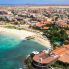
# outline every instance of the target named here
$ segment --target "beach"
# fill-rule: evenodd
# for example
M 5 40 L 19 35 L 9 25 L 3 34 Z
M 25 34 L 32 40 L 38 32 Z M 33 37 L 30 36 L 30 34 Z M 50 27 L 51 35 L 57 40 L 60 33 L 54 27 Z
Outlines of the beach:
M 29 36 L 34 37 L 34 40 L 44 46 L 48 48 L 52 48 L 51 47 L 50 41 L 46 38 L 42 37 L 42 35 L 38 34 L 37 33 L 24 30 L 11 29 L 0 27 L 0 33 L 2 33 L 9 34 L 18 38 L 22 40 L 23 40 L 27 37 L 31 37 Z
M 8 34 L 13 35 L 16 37 L 20 38 L 22 40 L 26 38 L 27 37 L 35 35 L 35 33 L 24 30 L 21 30 L 11 29 L 0 27 L 0 33 L 4 33 Z
M 35 35 L 35 38 L 34 38 L 36 41 L 49 49 L 53 49 L 52 48 L 50 41 L 46 38 L 45 38 L 41 35 L 37 34 L 39 35 Z

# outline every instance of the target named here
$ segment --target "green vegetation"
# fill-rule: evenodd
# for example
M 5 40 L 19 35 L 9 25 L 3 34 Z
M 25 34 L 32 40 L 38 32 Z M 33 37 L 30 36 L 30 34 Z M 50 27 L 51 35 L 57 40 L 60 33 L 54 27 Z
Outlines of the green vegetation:
M 16 25 L 9 24 L 4 26 L 6 28 L 14 29 L 23 30 L 23 28 L 21 28 Z
M 47 30 L 42 30 L 41 28 L 37 27 L 33 27 L 34 29 L 42 31 L 46 37 L 47 36 L 51 41 L 51 43 L 52 43 L 54 48 L 61 45 L 61 47 L 63 43 L 64 45 L 64 41 L 67 40 L 68 40 L 68 35 L 66 34 L 66 30 L 65 29 L 58 26 L 54 24 L 49 25 L 51 24 L 49 24 L 45 25 L 50 28 Z
M 31 54 L 25 61 L 25 63 L 28 67 L 28 69 L 34 69 L 32 65 L 32 60 L 34 59 L 32 59 L 34 55 L 35 54 Z
M 67 45 L 69 44 L 69 40 L 67 41 L 65 41 L 64 44 Z
M 63 29 L 68 30 L 69 30 L 69 27 L 67 27 Z
M 45 26 L 49 27 L 49 29 L 47 30 L 42 30 L 42 29 L 38 27 L 34 27 L 34 29 L 42 31 L 44 34 L 46 36 L 50 39 L 52 44 L 53 44 L 53 49 L 57 48 L 56 47 L 61 45 L 62 47 L 62 44 L 67 44 L 65 45 L 69 44 L 69 38 L 67 34 L 66 35 L 66 30 L 69 30 L 68 26 L 67 28 L 62 28 L 54 24 L 46 24 Z M 69 69 L 69 64 L 58 61 L 53 64 L 51 66 L 56 69 Z
M 32 28 L 36 30 L 40 30 L 40 31 L 42 30 L 38 27 L 34 26 Z
M 55 68 L 60 69 L 58 68 L 63 69 L 69 69 L 69 64 L 61 62 L 62 61 L 58 61 L 51 65 L 53 68 Z
M 47 17 L 51 17 L 51 15 L 47 12 L 43 13 L 43 15 Z
M 50 38 L 51 41 L 54 46 L 57 45 L 62 45 L 64 42 L 68 37 L 68 36 L 65 31 L 65 30 L 57 26 L 54 25 L 50 27 L 49 30 L 48 30 L 43 33 L 47 35 L 46 36 L 49 38 Z M 46 34 L 46 33 L 47 33 L 48 34 Z

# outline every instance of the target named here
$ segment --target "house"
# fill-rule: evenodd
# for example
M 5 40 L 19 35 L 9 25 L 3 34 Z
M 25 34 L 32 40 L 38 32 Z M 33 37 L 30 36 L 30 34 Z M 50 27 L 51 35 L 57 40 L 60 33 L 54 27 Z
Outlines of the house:
M 58 60 L 65 63 L 69 63 L 69 44 L 67 45 L 63 45 L 63 46 L 56 49 L 51 52 L 55 54 L 61 57 L 58 58 Z
M 43 51 L 38 54 L 34 55 L 32 65 L 33 63 L 33 66 L 39 69 L 48 69 L 51 64 L 58 60 L 59 61 L 66 63 L 69 63 L 69 45 L 64 45 L 61 47 L 57 48 L 49 53 L 47 53 L 44 51 Z
M 40 69 L 48 69 L 49 68 L 49 64 L 50 65 L 54 62 L 59 58 L 59 56 L 55 54 L 49 54 L 49 55 L 44 51 L 40 52 L 42 53 L 36 54 L 33 58 L 33 62 L 32 63 L 35 68 Z

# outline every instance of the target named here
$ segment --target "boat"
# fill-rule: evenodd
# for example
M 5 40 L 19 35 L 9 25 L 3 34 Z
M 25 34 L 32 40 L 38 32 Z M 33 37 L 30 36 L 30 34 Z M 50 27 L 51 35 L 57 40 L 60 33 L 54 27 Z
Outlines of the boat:
M 26 40 L 34 39 L 34 37 L 30 36 L 25 38 L 27 39 Z

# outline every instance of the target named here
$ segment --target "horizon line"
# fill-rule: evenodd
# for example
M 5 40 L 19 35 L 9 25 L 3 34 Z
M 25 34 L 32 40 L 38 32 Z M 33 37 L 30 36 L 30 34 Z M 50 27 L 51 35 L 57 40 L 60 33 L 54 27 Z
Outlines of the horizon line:
M 3 5 L 8 6 L 8 5 L 11 6 L 21 6 L 19 5 L 24 6 L 69 6 L 69 4 L 0 4 L 0 6 L 5 6 Z

